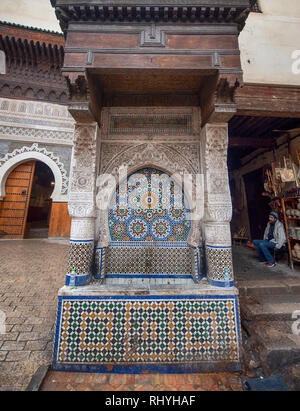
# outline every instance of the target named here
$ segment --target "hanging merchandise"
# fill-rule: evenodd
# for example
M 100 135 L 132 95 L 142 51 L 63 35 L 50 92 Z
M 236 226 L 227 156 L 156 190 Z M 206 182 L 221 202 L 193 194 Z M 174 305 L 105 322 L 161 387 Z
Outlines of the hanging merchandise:
M 296 153 L 297 157 L 298 165 L 300 168 L 300 151 L 297 149 Z
M 263 195 L 272 197 L 271 196 L 273 193 L 273 187 L 270 168 L 269 166 L 266 166 L 263 174 L 264 178 L 264 191 Z
M 265 178 L 264 185 L 265 192 L 269 193 L 268 195 L 271 197 L 275 196 L 276 198 L 278 195 L 278 190 L 275 178 L 275 175 L 272 169 L 272 167 L 268 166 L 267 167 L 264 174 Z
M 280 171 L 280 175 L 282 183 L 295 182 L 295 176 L 291 161 L 285 157 L 284 158 L 284 168 L 281 168 Z

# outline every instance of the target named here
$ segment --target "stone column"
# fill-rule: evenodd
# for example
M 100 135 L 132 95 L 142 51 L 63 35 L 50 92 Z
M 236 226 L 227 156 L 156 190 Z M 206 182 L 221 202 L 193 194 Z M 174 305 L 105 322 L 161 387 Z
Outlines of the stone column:
M 217 123 L 213 124 L 209 123 L 203 127 L 201 134 L 201 151 L 202 169 L 204 176 L 204 213 L 203 230 L 205 241 L 205 250 L 208 281 L 213 285 L 221 287 L 234 286 L 232 260 L 232 255 L 230 223 L 232 216 L 232 207 L 229 183 L 227 161 L 228 137 L 228 127 L 227 123 Z
M 74 149 L 73 154 L 71 170 L 71 177 L 69 191 L 69 213 L 72 218 L 70 241 L 70 247 L 69 262 L 66 280 L 66 285 L 82 286 L 87 284 L 91 281 L 94 252 L 95 228 L 95 199 L 97 152 L 98 127 L 96 123 L 91 124 L 76 124 L 75 129 Z

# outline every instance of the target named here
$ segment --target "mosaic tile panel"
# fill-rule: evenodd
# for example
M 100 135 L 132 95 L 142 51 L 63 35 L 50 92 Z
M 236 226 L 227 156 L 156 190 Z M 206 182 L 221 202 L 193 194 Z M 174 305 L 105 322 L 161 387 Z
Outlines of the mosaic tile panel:
M 94 241 L 70 241 L 69 263 L 68 264 L 68 273 L 74 272 L 75 275 L 84 275 L 89 274 L 91 270 L 91 266 L 94 252 Z
M 240 361 L 240 347 L 237 298 L 233 296 L 215 296 L 211 297 L 187 296 L 167 296 L 153 297 L 140 297 L 60 297 L 60 303 L 58 315 L 58 325 L 55 346 L 55 362 L 63 364 L 175 364 L 182 363 L 191 364 L 212 361 Z
M 193 248 L 183 247 L 144 247 L 134 246 L 124 247 L 108 247 L 106 253 L 106 265 L 105 269 L 106 275 L 143 275 L 151 277 L 152 276 L 193 276 L 193 266 L 192 262 L 193 252 Z
M 232 250 L 231 247 L 222 247 L 206 246 L 206 254 L 208 270 L 208 276 L 210 281 L 223 282 L 227 279 L 226 278 L 232 282 L 233 280 Z
M 116 193 L 111 202 L 109 216 L 109 226 L 112 241 L 186 241 L 190 232 L 191 224 L 189 218 L 189 214 L 187 201 L 181 188 L 177 183 L 164 173 L 158 170 L 150 168 L 145 168 L 129 176 L 128 179 L 119 186 Z

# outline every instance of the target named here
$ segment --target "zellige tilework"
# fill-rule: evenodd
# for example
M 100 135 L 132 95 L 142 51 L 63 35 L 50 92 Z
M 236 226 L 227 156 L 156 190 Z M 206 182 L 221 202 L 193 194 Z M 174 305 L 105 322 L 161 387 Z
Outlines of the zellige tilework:
M 115 194 L 112 199 L 109 215 L 109 223 L 110 233 L 112 241 L 186 241 L 190 231 L 191 225 L 189 218 L 187 201 L 181 187 L 171 178 L 161 171 L 151 168 L 144 168 L 129 176 L 126 181 L 119 185 Z
M 56 337 L 56 363 L 67 364 L 104 364 L 113 363 L 150 364 L 193 363 L 209 361 L 239 361 L 239 329 L 237 321 L 237 303 L 235 297 L 222 297 L 204 298 L 192 296 L 184 297 L 172 297 L 166 296 L 152 297 L 127 297 L 71 298 L 65 297 L 60 299 L 59 324 L 59 331 Z

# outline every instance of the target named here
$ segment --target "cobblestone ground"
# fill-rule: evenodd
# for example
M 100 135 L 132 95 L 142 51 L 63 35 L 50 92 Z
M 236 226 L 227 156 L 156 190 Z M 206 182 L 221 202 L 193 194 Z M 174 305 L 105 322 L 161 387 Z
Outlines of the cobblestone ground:
M 0 390 L 18 391 L 25 390 L 39 366 L 51 363 L 53 346 L 57 304 L 57 293 L 59 288 L 64 285 L 68 252 L 68 242 L 62 241 L 40 240 L 0 241 L 0 309 L 6 316 L 5 326 L 6 324 L 5 334 L 0 334 Z

